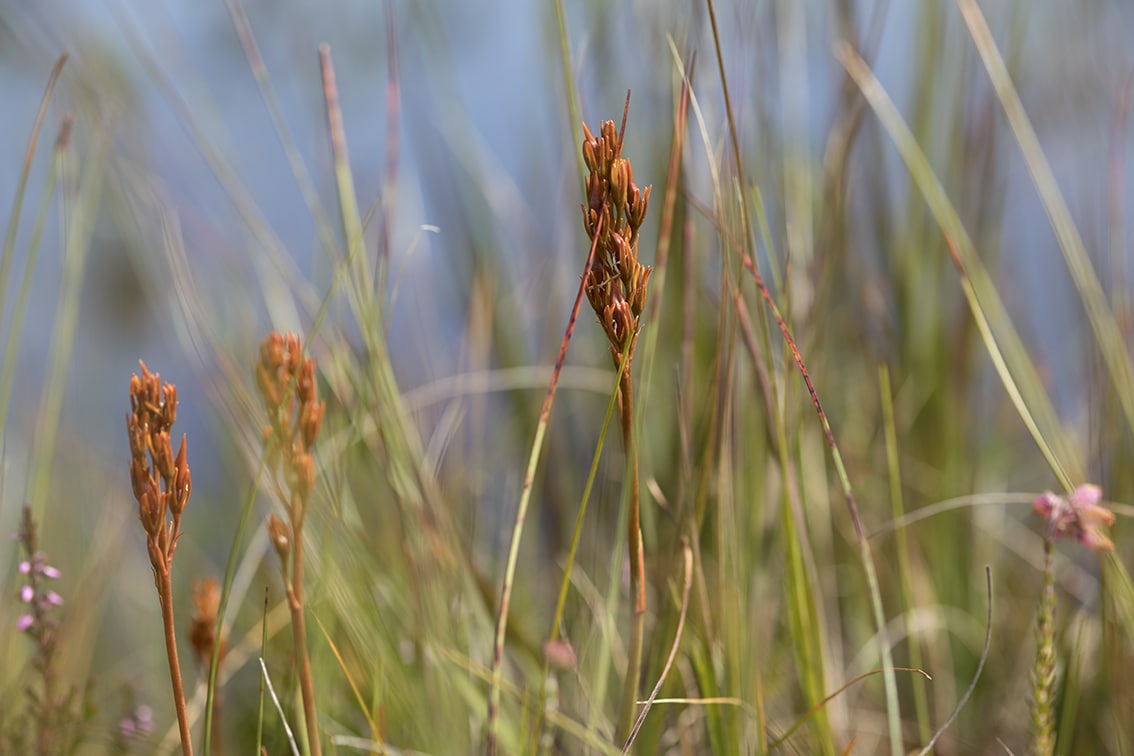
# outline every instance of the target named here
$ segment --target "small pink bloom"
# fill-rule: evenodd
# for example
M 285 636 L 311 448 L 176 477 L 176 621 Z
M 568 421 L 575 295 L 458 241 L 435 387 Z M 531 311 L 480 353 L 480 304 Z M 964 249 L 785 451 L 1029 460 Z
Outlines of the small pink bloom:
M 60 606 L 63 604 L 63 600 L 61 596 L 53 591 L 48 591 L 45 595 L 46 602 L 54 606 Z
M 1114 523 L 1114 513 L 1099 504 L 1102 494 L 1098 485 L 1083 484 L 1068 496 L 1060 496 L 1047 491 L 1034 502 L 1034 511 L 1046 520 L 1052 537 L 1073 537 L 1089 549 L 1095 551 L 1112 551 L 1114 546 L 1103 530 Z
M 31 563 L 26 560 L 19 562 L 18 569 L 20 573 L 25 575 L 29 573 L 31 568 Z
M 26 632 L 34 623 L 34 617 L 29 614 L 25 614 L 18 619 L 16 627 L 18 632 Z
M 24 585 L 20 591 L 20 598 L 23 603 L 30 603 L 34 598 L 34 589 L 29 585 Z
M 147 733 L 152 730 L 153 720 L 153 713 L 151 707 L 143 704 L 138 706 L 135 711 L 135 720 L 138 727 L 142 732 Z
M 48 565 L 44 565 L 40 572 L 45 577 L 52 579 L 57 579 L 61 577 L 60 571 L 55 567 Z

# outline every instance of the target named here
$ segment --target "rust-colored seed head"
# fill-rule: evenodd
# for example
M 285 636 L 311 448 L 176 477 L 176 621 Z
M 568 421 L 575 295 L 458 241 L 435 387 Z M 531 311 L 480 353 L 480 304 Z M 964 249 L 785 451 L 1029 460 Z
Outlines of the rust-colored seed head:
M 211 577 L 194 581 L 193 588 L 193 598 L 194 612 L 190 626 L 190 641 L 199 662 L 202 666 L 210 664 L 216 641 L 217 619 L 220 601 L 220 591 L 217 579 Z M 225 652 L 225 645 L 222 639 L 220 653 L 222 659 Z
M 314 463 L 309 453 L 319 433 L 326 407 L 318 398 L 315 360 L 303 357 L 302 345 L 297 335 L 272 333 L 261 343 L 260 360 L 255 370 L 256 379 L 269 420 L 264 430 L 264 440 L 268 462 L 273 470 L 281 473 L 288 486 L 303 506 L 314 487 Z
M 129 384 L 131 412 L 126 417 L 131 458 L 129 468 L 132 491 L 139 507 L 139 518 L 147 535 L 147 548 L 155 571 L 168 571 L 180 532 L 180 519 L 191 494 L 191 477 L 187 461 L 186 440 L 183 435 L 178 453 L 174 457 L 170 437 L 170 429 L 175 421 L 178 401 L 176 387 L 161 381 L 160 375 L 149 371 L 143 362 L 139 362 L 143 375 L 132 374 Z M 172 523 L 166 516 L 172 514 Z
M 613 360 L 617 366 L 625 353 L 632 361 L 641 315 L 644 311 L 651 268 L 638 263 L 638 231 L 645 219 L 651 187 L 641 190 L 635 184 L 630 160 L 621 157 L 621 149 L 614 121 L 601 122 L 597 139 L 584 123 L 583 157 L 589 172 L 586 183 L 586 202 L 582 207 L 584 228 L 596 247 L 595 256 L 586 285 L 586 294 L 609 340 Z

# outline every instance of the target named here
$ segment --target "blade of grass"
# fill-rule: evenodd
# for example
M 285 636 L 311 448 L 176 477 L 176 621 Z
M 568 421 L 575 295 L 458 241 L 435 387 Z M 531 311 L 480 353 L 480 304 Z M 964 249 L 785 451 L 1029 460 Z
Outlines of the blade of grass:
M 879 388 L 881 400 L 883 428 L 889 477 L 891 505 L 894 521 L 901 521 L 904 515 L 901 474 L 899 464 L 898 442 L 889 370 L 884 362 L 879 367 Z M 918 639 L 912 636 L 909 616 L 914 604 L 908 543 L 905 529 L 898 529 L 896 537 L 897 572 L 901 589 L 901 597 L 910 664 L 916 668 L 922 668 L 921 645 Z M 924 681 L 915 677 L 912 682 L 915 709 L 920 738 L 925 741 L 931 736 L 929 706 Z
M 556 17 L 556 26 L 560 55 L 561 72 L 563 77 L 564 95 L 567 107 L 572 144 L 576 146 L 582 144 L 583 138 L 581 129 L 582 119 L 579 114 L 578 97 L 576 92 L 566 19 L 562 0 L 553 0 Z M 581 185 L 585 188 L 585 183 L 587 172 L 582 153 L 577 148 L 574 152 Z
M 33 123 L 32 130 L 25 153 L 13 201 L 0 264 L 0 314 L 5 311 L 7 285 L 13 256 L 23 201 L 39 137 L 53 93 L 68 55 L 64 54 L 56 62 L 47 81 L 38 111 Z
M 683 558 L 683 587 L 677 626 L 668 657 L 656 684 L 644 704 L 643 708 L 635 722 L 626 743 L 622 749 L 622 754 L 626 753 L 632 745 L 663 685 L 675 660 L 683 632 L 693 579 L 693 553 L 688 543 L 684 543 L 682 548 Z
M 63 159 L 63 218 L 61 274 L 49 366 L 37 421 L 36 444 L 28 497 L 33 514 L 37 520 L 43 521 L 52 474 L 66 382 L 71 369 L 86 263 L 92 239 L 94 224 L 101 201 L 102 186 L 108 146 L 106 134 L 100 130 L 94 133 L 80 173 L 75 176 L 73 160 Z
M 986 566 L 985 571 L 988 606 L 985 626 L 986 630 L 985 637 L 977 668 L 969 685 L 958 701 L 953 711 L 922 750 L 919 752 L 919 756 L 926 756 L 932 749 L 943 733 L 952 725 L 960 711 L 972 695 L 980 678 L 990 650 L 993 613 L 991 571 L 990 567 Z
M 997 374 L 1022 421 L 1060 484 L 1069 491 L 1073 489 L 1073 480 L 1085 478 L 1084 466 L 1076 450 L 1060 424 L 1036 370 L 1010 320 L 991 280 L 976 254 L 972 243 L 955 209 L 905 122 L 865 61 L 848 45 L 840 45 L 835 55 L 854 80 L 878 117 L 943 231 L 968 305 Z
M 884 670 L 872 670 L 850 680 L 829 694 L 811 708 L 768 746 L 769 751 L 775 750 L 781 746 L 812 716 L 844 692 L 856 684 L 876 675 L 882 674 Z M 894 667 L 895 671 L 911 672 L 919 675 L 926 679 L 933 679 L 920 668 Z
M 559 378 L 585 293 L 585 288 L 594 260 L 599 234 L 596 230 L 585 264 L 575 300 L 559 350 L 552 376 L 540 413 L 535 435 L 530 451 L 512 533 L 499 602 L 494 636 L 488 707 L 486 723 L 486 752 L 491 756 L 496 752 L 496 724 L 499 706 L 504 640 L 506 634 L 507 620 L 519 549 L 536 471 L 553 404 Z M 603 221 L 600 216 L 599 232 Z
M 743 263 L 750 273 L 779 328 L 804 381 L 823 430 L 851 517 L 868 586 L 873 616 L 877 631 L 878 649 L 882 661 L 883 677 L 887 703 L 887 718 L 892 754 L 899 756 L 902 752 L 899 703 L 891 649 L 887 631 L 881 595 L 869 542 L 864 534 L 857 505 L 845 466 L 829 421 L 794 340 L 774 300 L 770 294 L 750 257 L 746 253 L 743 257 Z
M 221 588 L 221 597 L 217 613 L 216 638 L 222 638 L 225 627 L 225 618 L 240 555 L 255 504 L 260 478 L 267 469 L 267 458 L 262 454 L 255 474 L 244 495 L 239 521 L 233 535 L 233 539 Z M 216 693 L 221 644 L 217 643 L 214 647 L 208 670 L 203 746 L 205 756 L 210 756 L 213 741 L 212 732 L 214 702 Z
M 1134 377 L 1131 372 L 1130 359 L 1116 320 L 1057 182 L 981 11 L 974 0 L 957 0 L 960 11 L 1002 106 L 1054 231 L 1069 272 L 1078 292 L 1102 356 L 1114 384 L 1115 394 L 1123 411 L 1129 429 L 1134 430 Z
M 264 699 L 266 676 L 261 676 L 259 683 L 259 689 L 257 709 L 256 740 L 255 753 L 262 753 L 264 714 Z M 269 602 L 269 589 L 265 585 L 261 627 L 260 659 L 261 663 L 266 653 L 268 636 L 267 627 L 267 621 Z M 212 683 L 215 679 L 212 674 L 214 667 L 210 664 L 210 694 L 213 688 Z
M 363 699 L 357 683 L 352 675 L 333 638 L 317 614 L 313 616 L 345 679 L 358 706 L 359 711 L 362 715 L 370 728 L 372 740 L 377 743 L 379 752 L 385 753 L 385 745 L 381 738 L 377 723 L 370 714 L 370 710 Z
M 47 224 L 47 217 L 54 198 L 59 177 L 64 167 L 65 152 L 70 143 L 71 118 L 66 118 L 56 140 L 52 166 L 42 192 L 39 208 L 36 215 L 16 299 L 10 317 L 0 376 L 0 448 L 3 448 L 3 439 L 17 364 L 18 349 L 23 331 L 23 319 L 30 299 L 32 278 L 36 269 L 41 249 L 43 233 Z M 0 313 L 3 313 L 4 284 L 0 282 Z M 12 222 L 13 229 L 16 223 L 15 218 Z
M 306 312 L 314 312 L 318 304 L 313 287 L 300 272 L 249 192 L 235 172 L 232 161 L 227 160 L 207 135 L 195 113 L 196 109 L 190 106 L 178 86 L 162 67 L 161 61 L 146 42 L 123 6 L 118 0 L 112 0 L 108 4 L 130 46 L 159 87 L 173 109 L 180 124 L 197 148 L 241 219 L 270 262 L 270 267 L 259 266 L 255 269 L 261 278 L 260 291 L 269 291 L 280 288 L 283 283 L 303 305 Z
M 334 254 L 338 247 L 331 225 L 294 138 L 281 109 L 277 96 L 247 17 L 239 0 L 225 0 L 232 25 L 247 59 L 248 65 L 262 97 L 297 186 L 314 221 L 321 241 L 330 254 Z
M 261 672 L 261 678 L 267 689 L 284 729 L 293 756 L 300 756 L 300 752 L 293 732 L 287 720 L 285 712 L 273 686 L 263 656 L 258 659 Z
M 564 566 L 564 573 L 548 638 L 548 643 L 553 643 L 558 640 L 571 579 L 571 575 L 582 533 L 584 520 L 593 486 L 596 479 L 607 432 L 617 404 L 618 390 L 627 361 L 628 352 L 622 361 L 609 397 L 606 413 L 601 427 L 579 507 L 571 542 Z M 531 730 L 532 754 L 536 752 L 540 735 L 542 715 L 546 704 L 546 682 L 549 670 L 549 661 L 545 654 L 541 679 L 541 683 Z

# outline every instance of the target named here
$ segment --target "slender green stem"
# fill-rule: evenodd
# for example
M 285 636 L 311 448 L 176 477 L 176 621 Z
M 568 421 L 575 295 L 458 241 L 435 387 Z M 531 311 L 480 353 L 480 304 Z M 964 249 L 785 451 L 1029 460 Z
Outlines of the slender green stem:
M 262 456 L 252 483 L 245 495 L 240 519 L 234 534 L 223 582 L 220 602 L 217 613 L 216 638 L 224 638 L 225 617 L 237 566 L 238 558 L 253 511 L 256 497 L 257 484 L 266 467 L 266 457 Z M 214 710 L 221 643 L 215 643 L 209 667 L 205 715 L 204 747 L 206 756 L 211 752 Z
M 883 427 L 886 449 L 893 517 L 898 522 L 904 515 L 901 477 L 898 455 L 898 442 L 895 424 L 893 401 L 889 371 L 884 362 L 879 368 L 879 376 Z M 910 621 L 910 613 L 913 608 L 913 590 L 910 577 L 909 550 L 905 529 L 901 528 L 896 531 L 896 549 L 902 601 L 904 607 L 909 659 L 910 666 L 918 669 L 922 668 L 921 644 L 913 635 L 913 627 Z M 928 740 L 932 733 L 925 679 L 915 676 L 911 681 L 920 739 L 924 742 Z
M 68 56 L 64 54 L 57 61 L 49 77 L 32 130 L 26 150 L 14 197 L 2 253 L 0 253 L 0 314 L 4 311 L 8 277 L 13 259 L 23 200 L 30 174 L 32 161 L 35 154 L 39 136 L 46 117 L 51 96 Z
M 627 355 L 620 362 L 614 389 L 611 393 L 582 496 L 570 545 L 564 567 L 564 571 L 551 628 L 548 635 L 549 642 L 553 643 L 559 639 L 559 632 L 562 622 L 573 569 L 582 535 L 582 530 L 592 490 L 596 479 L 607 432 L 619 395 L 622 376 L 627 366 Z M 546 698 L 546 683 L 550 667 L 549 660 L 545 657 L 541 679 L 541 686 L 530 732 L 531 752 L 533 756 L 537 751 Z
M 868 586 L 873 617 L 876 629 L 879 653 L 882 661 L 884 686 L 887 704 L 887 717 L 891 749 L 891 753 L 898 756 L 902 753 L 899 700 L 892 656 L 886 625 L 880 589 L 869 543 L 864 533 L 858 508 L 846 469 L 831 426 L 794 339 L 775 302 L 749 256 L 744 254 L 743 261 L 779 327 L 808 391 L 822 427 L 851 517 Z
M 518 558 L 518 552 L 539 459 L 568 345 L 572 336 L 581 306 L 586 284 L 596 255 L 597 241 L 601 236 L 603 220 L 600 216 L 584 268 L 576 296 L 540 415 L 528 460 L 524 480 L 513 529 L 501 592 L 495 628 L 486 729 L 486 752 L 491 756 L 497 752 L 496 729 L 499 707 L 504 645 L 511 595 Z

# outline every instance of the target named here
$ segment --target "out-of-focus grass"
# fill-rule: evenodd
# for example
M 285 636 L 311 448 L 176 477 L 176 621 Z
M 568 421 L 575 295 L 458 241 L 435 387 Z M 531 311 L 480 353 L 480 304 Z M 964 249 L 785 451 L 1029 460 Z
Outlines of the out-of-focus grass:
M 126 463 L 73 446 L 66 393 L 85 397 L 84 366 L 67 362 L 84 326 L 77 309 L 97 223 L 108 223 L 149 253 L 135 262 L 168 350 L 184 352 L 195 372 L 167 380 L 200 383 L 233 484 L 196 489 L 174 579 L 188 611 L 188 582 L 232 551 L 226 620 L 233 650 L 217 678 L 224 750 L 247 752 L 261 721 L 270 753 L 288 748 L 271 707 L 257 714 L 262 585 L 270 588 L 265 664 L 292 728 L 302 719 L 275 558 L 260 531 L 270 498 L 256 496 L 262 422 L 250 378 L 257 343 L 268 328 L 304 332 L 327 404 L 308 539 L 308 634 L 323 737 L 343 751 L 464 753 L 483 745 L 504 554 L 552 365 L 587 249 L 579 221 L 574 112 L 589 120 L 634 86 L 626 141 L 639 183 L 656 186 L 642 257 L 667 249 L 653 292 L 636 375 L 649 609 L 641 690 L 652 690 L 677 635 L 687 546 L 693 556 L 691 599 L 674 663 L 634 745 L 639 752 L 760 753 L 803 718 L 783 747 L 801 752 L 902 753 L 929 742 L 975 676 L 985 633 L 985 565 L 993 582 L 991 648 L 972 696 L 934 748 L 940 754 L 1027 750 L 1032 630 L 1042 583 L 1042 524 L 1021 506 L 1043 490 L 1096 482 L 1114 502 L 1131 497 L 1127 283 L 1102 274 L 1125 266 L 1088 250 L 1104 231 L 1076 226 L 1032 126 L 1045 114 L 1014 99 L 1032 79 L 1020 4 L 985 36 L 972 4 L 920 3 L 887 29 L 885 11 L 845 7 L 822 22 L 811 5 L 716 7 L 720 61 L 705 8 L 570 7 L 546 14 L 563 43 L 549 86 L 569 79 L 554 114 L 536 113 L 514 134 L 516 151 L 554 143 L 557 154 L 535 153 L 521 176 L 488 159 L 464 105 L 448 95 L 457 72 L 433 5 L 388 14 L 387 61 L 398 61 L 402 38 L 440 45 L 427 71 L 394 64 L 368 82 L 396 120 L 406 97 L 435 98 L 437 149 L 417 155 L 393 141 L 368 178 L 329 97 L 274 74 L 256 50 L 257 14 L 232 1 L 228 8 L 287 167 L 312 219 L 313 242 L 279 238 L 216 130 L 218 118 L 167 66 L 161 51 L 120 12 L 127 40 L 213 174 L 231 225 L 206 223 L 114 138 L 113 126 L 69 85 L 54 94 L 53 124 L 74 110 L 74 135 L 43 170 L 45 198 L 32 214 L 16 205 L 4 254 L 4 355 L 15 354 L 37 253 L 58 255 L 62 280 L 39 407 L 20 425 L 7 407 L 18 364 L 0 365 L 5 510 L 23 499 L 35 504 L 46 546 L 66 554 L 63 677 L 106 686 L 89 748 L 109 750 L 123 682 L 154 707 L 159 730 L 135 748 L 168 752 L 177 739 L 160 660 L 160 626 L 126 502 Z M 562 572 L 615 376 L 590 316 L 581 317 L 536 464 L 507 623 L 496 728 L 502 752 L 612 752 L 628 646 L 622 445 L 606 438 L 570 577 Z M 1059 753 L 1126 753 L 1134 639 L 1128 532 L 1120 520 L 1114 554 L 1096 562 L 1070 544 L 1056 553 Z M 1038 328 L 1017 273 L 1040 253 L 1015 247 L 1021 238 L 1057 240 L 1069 271 L 1037 276 L 1051 290 L 1072 282 L 1078 299 L 1057 336 Z M 0 606 L 0 734 L 19 726 L 28 658 L 10 601 Z M 765 279 L 822 401 L 846 469 L 842 482 L 791 353 L 740 259 L 747 252 Z M 1025 164 L 1056 230 L 1024 237 L 1003 229 Z M 317 102 L 328 135 L 309 166 L 278 99 L 286 93 Z M 885 34 L 908 34 L 914 57 L 908 79 L 875 68 Z M 566 666 L 546 665 L 543 647 L 563 580 L 569 588 L 557 635 L 572 651 Z M 697 53 L 680 163 L 669 163 L 683 70 Z M 42 230 L 51 200 L 58 204 L 59 251 L 15 235 L 16 220 Z M 223 276 L 199 264 L 203 237 L 232 248 Z M 1065 364 L 1082 365 L 1071 401 L 1052 398 Z M 404 364 L 448 366 L 452 374 L 422 386 Z M 884 667 L 883 640 L 902 670 L 866 677 L 823 704 L 842 684 Z M 852 489 L 869 546 L 860 545 L 842 494 Z M 93 400 L 125 406 L 128 363 L 118 390 Z M 420 238 L 425 221 L 441 230 L 436 243 L 389 241 Z M 252 532 L 236 534 L 236 512 L 247 502 Z M 1122 197 L 1112 200 L 1109 233 L 1124 222 Z M 1115 194 L 1125 179 L 1081 178 Z M 1110 154 L 1121 157 L 1130 139 L 1116 128 Z M 197 688 L 195 735 L 203 737 L 203 692 Z M 431 188 L 408 198 L 399 176 Z M 533 221 L 522 210 L 556 208 Z M 957 497 L 971 505 L 929 509 Z M 435 206 L 418 219 L 421 196 Z

